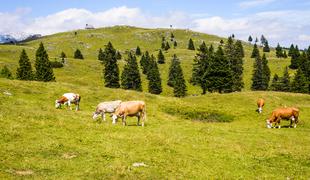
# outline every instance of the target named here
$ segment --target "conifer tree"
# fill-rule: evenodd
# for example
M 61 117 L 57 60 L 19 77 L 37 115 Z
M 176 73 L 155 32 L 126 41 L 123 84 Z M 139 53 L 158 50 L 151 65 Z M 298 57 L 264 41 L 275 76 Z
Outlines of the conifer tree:
M 254 90 L 264 90 L 263 87 L 263 71 L 262 60 L 259 54 L 258 55 L 257 57 L 256 55 L 255 61 L 253 67 L 253 71 L 252 82 L 251 89 Z
M 123 89 L 127 89 L 139 91 L 142 91 L 142 88 L 140 75 L 137 61 L 135 55 L 133 55 L 130 53 L 129 52 L 127 62 L 124 67 L 124 69 L 121 76 L 121 86 Z
M 151 56 L 149 71 L 147 74 L 148 80 L 149 80 L 148 87 L 149 92 L 153 94 L 160 94 L 162 91 L 161 79 L 157 63 L 155 60 L 154 56 Z
M 117 60 L 121 60 L 122 58 L 122 56 L 120 52 L 118 51 L 116 51 L 116 55 L 115 55 Z
M 251 44 L 253 40 L 252 36 L 250 35 L 248 38 L 249 43 Z
M 165 57 L 160 48 L 158 55 L 158 62 L 157 60 L 158 64 L 164 64 L 165 62 Z
M 20 80 L 33 80 L 33 74 L 31 64 L 29 59 L 27 55 L 25 50 L 23 49 L 20 55 L 19 63 L 19 67 L 17 69 L 16 74 L 16 78 Z
M 138 46 L 137 46 L 135 54 L 137 55 L 135 56 L 140 56 L 142 54 L 141 51 L 140 47 Z
M 283 52 L 283 58 L 287 58 L 288 57 L 285 49 Z
M 113 46 L 111 42 L 107 42 L 109 43 L 105 46 L 104 55 L 104 60 L 103 58 L 104 66 L 104 85 L 105 87 L 114 88 L 118 88 L 120 87 L 119 80 L 119 69 L 117 64 L 117 60 L 115 55 L 116 53 L 116 51 Z
M 220 42 L 220 46 L 223 46 L 224 44 L 224 42 L 221 38 Z M 231 38 L 230 36 L 229 38 Z
M 195 48 L 193 40 L 191 38 L 189 39 L 188 48 L 190 50 L 195 50 Z
M 175 49 L 177 46 L 177 41 L 174 41 L 174 45 L 173 43 Z
M 299 65 L 299 59 L 300 53 L 297 45 L 296 45 L 293 52 L 292 51 L 291 58 L 291 63 L 289 67 L 292 69 L 298 69 Z
M 170 49 L 170 46 L 168 42 L 166 42 L 165 49 L 166 51 Z
M 292 56 L 293 52 L 294 54 L 295 48 L 293 44 L 292 43 L 289 49 L 288 56 Z
M 241 41 L 239 40 L 237 40 L 235 44 L 236 51 L 240 53 L 241 57 L 244 58 L 245 56 L 243 46 Z
M 208 91 L 212 92 L 216 91 L 220 93 L 225 92 L 232 92 L 232 85 L 233 87 L 232 78 L 232 72 L 230 66 L 229 60 L 225 57 L 223 49 L 219 45 L 218 49 L 214 55 L 214 58 L 211 59 L 207 72 L 205 73 L 206 79 L 206 84 Z
M 271 90 L 276 91 L 280 91 L 281 87 L 280 77 L 276 74 L 275 74 L 273 78 L 272 83 L 270 87 Z
M 146 51 L 142 56 L 140 62 L 141 67 L 143 74 L 147 74 L 149 68 L 150 62 L 150 56 L 148 51 Z
M 255 57 L 259 56 L 259 50 L 256 44 L 256 42 L 253 47 L 253 52 L 252 50 L 251 58 L 257 58 Z
M 79 49 L 76 49 L 75 53 L 74 51 L 74 58 L 77 59 L 84 59 L 84 58 L 80 50 Z
M 173 86 L 174 90 L 174 96 L 177 97 L 184 97 L 186 94 L 187 89 L 183 73 L 180 63 L 176 55 L 174 54 L 171 64 L 170 68 L 169 69 L 169 73 L 168 84 L 170 80 L 170 82 Z
M 42 42 L 41 42 L 36 52 L 35 69 L 36 69 L 35 74 L 35 79 L 39 81 L 43 81 L 46 82 L 51 81 L 55 81 L 55 79 L 52 67 L 48 57 L 48 55 L 46 51 Z
M 263 52 L 270 52 L 270 48 L 267 40 L 264 40 L 264 45 L 263 43 L 264 47 L 263 48 Z
M 288 69 L 287 65 L 284 69 L 283 76 L 280 80 L 280 89 L 279 89 L 280 91 L 289 92 L 290 90 L 291 83 L 290 82 L 290 78 L 288 70 Z
M 166 46 L 166 45 L 165 41 L 162 41 L 161 45 L 161 49 L 165 50 Z
M 267 39 L 263 36 L 265 35 L 261 35 L 261 45 L 265 45 L 267 41 L 267 45 L 268 44 Z M 265 51 L 264 50 L 264 52 L 265 52 Z
M 173 41 L 174 41 L 175 36 L 174 35 L 171 31 L 171 33 L 170 40 Z
M 9 79 L 13 79 L 12 73 L 10 71 L 6 65 L 5 65 L 0 72 L 0 77 Z
M 65 59 L 63 58 L 67 58 L 66 54 L 62 51 L 60 55 L 60 58 Z
M 262 90 L 267 90 L 269 86 L 270 78 L 270 73 L 271 73 L 268 65 L 268 61 L 265 54 L 263 54 L 262 61 L 262 66 L 263 74 L 262 78 L 263 76 L 262 86 Z
M 297 73 L 296 71 L 294 79 L 291 86 L 291 88 L 292 92 L 303 93 L 308 93 L 309 91 L 309 87 L 306 77 L 305 77 L 303 72 L 300 67 L 299 69 L 298 67 Z
M 258 38 L 256 36 L 255 41 L 255 45 L 258 41 Z
M 102 62 L 103 64 L 104 57 L 104 53 L 102 49 L 100 48 L 98 52 L 98 60 Z
M 276 49 L 276 56 L 279 58 L 283 57 L 283 53 L 282 48 L 279 44 L 278 42 Z
M 202 89 L 202 94 L 205 94 L 207 90 L 206 82 L 206 78 L 205 74 L 208 68 L 209 62 L 213 56 L 213 46 L 211 45 L 209 49 L 207 47 L 204 41 L 199 47 L 198 50 L 198 52 L 195 57 L 193 66 L 192 75 L 190 82 L 194 85 L 199 85 Z

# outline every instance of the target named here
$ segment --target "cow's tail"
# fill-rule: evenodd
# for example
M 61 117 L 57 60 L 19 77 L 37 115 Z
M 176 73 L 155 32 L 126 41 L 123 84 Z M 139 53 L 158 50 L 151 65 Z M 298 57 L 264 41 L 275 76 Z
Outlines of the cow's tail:
M 144 122 L 146 121 L 146 105 L 144 102 L 144 106 L 142 112 L 142 116 L 143 114 L 142 119 L 143 124 L 144 126 Z

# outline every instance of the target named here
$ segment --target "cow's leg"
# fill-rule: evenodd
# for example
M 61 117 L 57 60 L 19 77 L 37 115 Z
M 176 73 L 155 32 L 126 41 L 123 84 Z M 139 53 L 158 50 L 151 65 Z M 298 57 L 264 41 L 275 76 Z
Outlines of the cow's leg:
M 103 121 L 106 121 L 106 116 L 104 111 L 102 114 L 102 117 Z
M 80 110 L 79 109 L 79 103 L 77 103 L 76 106 L 76 111 Z
M 67 104 L 70 110 L 72 110 L 71 106 L 71 102 L 69 100 Z
M 294 129 L 295 127 L 296 129 L 296 124 L 297 126 L 296 121 L 296 120 L 294 116 L 292 116 L 291 121 L 290 127 L 291 125 L 293 127 L 292 125 L 294 121 Z
M 140 112 L 137 116 L 138 120 L 137 122 L 137 126 L 139 126 L 140 122 Z
M 122 119 L 123 126 L 126 126 L 126 116 L 124 115 Z

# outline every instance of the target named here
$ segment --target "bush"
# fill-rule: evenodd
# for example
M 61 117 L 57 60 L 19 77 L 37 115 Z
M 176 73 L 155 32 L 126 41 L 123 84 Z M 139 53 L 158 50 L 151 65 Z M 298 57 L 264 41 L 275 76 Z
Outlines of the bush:
M 51 61 L 51 64 L 52 68 L 62 68 L 64 66 L 63 63 L 56 61 Z

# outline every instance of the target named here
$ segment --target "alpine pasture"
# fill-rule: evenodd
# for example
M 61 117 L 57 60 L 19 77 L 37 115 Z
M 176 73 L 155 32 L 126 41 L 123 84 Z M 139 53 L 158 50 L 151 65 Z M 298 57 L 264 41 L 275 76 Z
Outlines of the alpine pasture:
M 18 45 L 0 45 L 0 66 L 7 65 L 14 75 L 17 67 L 20 53 L 25 48 L 33 67 L 34 63 L 35 51 L 42 41 L 51 60 L 57 59 L 63 50 L 68 57 L 65 67 L 54 69 L 56 82 L 19 81 L 0 78 L 0 179 L 26 178 L 43 179 L 120 179 L 203 179 L 208 178 L 231 179 L 284 179 L 288 178 L 305 179 L 310 178 L 310 96 L 305 94 L 264 91 L 250 91 L 253 64 L 254 60 L 250 56 L 252 45 L 244 42 L 245 55 L 244 62 L 244 77 L 245 87 L 243 91 L 225 94 L 211 93 L 201 96 L 201 89 L 189 83 L 195 51 L 187 50 L 188 39 L 192 38 L 196 47 L 203 41 L 208 45 L 218 46 L 221 38 L 226 42 L 226 38 L 184 30 L 158 29 L 147 29 L 124 26 L 113 27 L 90 30 L 80 30 L 56 34 Z M 104 88 L 102 75 L 103 65 L 97 60 L 98 50 L 110 41 L 116 49 L 121 51 L 123 58 L 118 61 L 121 72 L 124 63 L 125 51 L 140 47 L 142 52 L 146 50 L 157 56 L 162 36 L 169 38 L 171 30 L 178 43 L 177 49 L 172 48 L 165 52 L 166 63 L 159 65 L 163 88 L 161 95 L 148 94 L 146 76 L 141 74 L 143 92 L 117 89 Z M 124 100 L 142 100 L 146 102 L 147 121 L 144 127 L 136 126 L 136 117 L 127 118 L 127 126 L 122 126 L 120 119 L 115 126 L 107 114 L 107 122 L 93 121 L 92 114 L 100 101 Z M 294 105 L 300 109 L 300 121 L 296 128 L 266 129 L 266 120 L 274 108 Z M 167 86 L 168 70 L 173 54 L 177 55 L 181 62 L 188 89 L 187 96 L 183 98 L 173 98 L 173 89 Z M 65 108 L 55 109 L 54 101 L 65 92 L 75 92 L 81 95 L 80 111 L 71 111 Z M 290 64 L 290 60 L 276 58 L 274 48 L 267 55 L 272 77 L 274 73 L 282 74 L 284 67 Z M 256 102 L 258 98 L 264 98 L 266 103 L 262 114 L 255 112 L 257 108 Z M 72 59 L 74 52 L 77 48 L 81 50 L 85 60 Z M 281 126 L 289 125 L 289 121 L 282 121 Z M 135 167 L 133 163 L 143 163 L 143 166 Z M 290 70 L 291 75 L 295 72 Z

